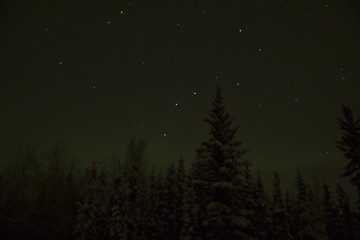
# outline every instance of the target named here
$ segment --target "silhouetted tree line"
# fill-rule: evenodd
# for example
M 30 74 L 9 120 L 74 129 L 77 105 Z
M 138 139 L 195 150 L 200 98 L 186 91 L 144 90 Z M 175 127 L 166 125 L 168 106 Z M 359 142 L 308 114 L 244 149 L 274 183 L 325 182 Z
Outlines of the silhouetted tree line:
M 279 173 L 274 172 L 272 192 L 266 191 L 261 175 L 252 171 L 250 162 L 242 160 L 242 156 L 247 150 L 241 149 L 241 142 L 236 139 L 237 127 L 233 127 L 233 118 L 226 112 L 220 89 L 218 87 L 212 108 L 206 121 L 210 126 L 210 136 L 197 150 L 195 159 L 189 168 L 185 169 L 182 156 L 176 163 L 171 163 L 165 171 L 157 171 L 154 166 L 150 174 L 145 174 L 144 163 L 145 142 L 134 139 L 130 141 L 125 162 L 120 162 L 117 158 L 113 158 L 110 165 L 100 167 L 94 163 L 88 170 L 80 171 L 62 144 L 56 144 L 52 150 L 45 153 L 30 147 L 22 147 L 15 153 L 0 160 L 3 164 L 0 179 L 0 239 L 31 239 L 118 240 L 248 240 L 303 240 L 307 239 L 326 240 L 349 240 L 360 239 L 359 203 L 357 211 L 351 208 L 349 199 L 341 186 L 337 185 L 335 197 L 324 181 L 321 194 L 316 193 L 306 182 L 299 169 L 296 173 L 294 193 L 282 192 Z M 360 150 L 360 129 L 359 120 L 354 118 L 350 109 L 343 106 L 344 119 L 337 118 L 340 128 L 343 132 L 343 138 L 336 143 L 349 161 L 343 176 L 350 177 L 351 182 L 359 188 Z

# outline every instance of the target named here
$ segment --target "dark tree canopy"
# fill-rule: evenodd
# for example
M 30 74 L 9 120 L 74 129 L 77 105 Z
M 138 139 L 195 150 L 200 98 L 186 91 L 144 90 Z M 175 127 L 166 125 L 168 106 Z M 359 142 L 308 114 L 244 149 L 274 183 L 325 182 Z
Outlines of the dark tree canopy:
M 344 119 L 337 118 L 337 122 L 343 134 L 340 141 L 336 141 L 338 148 L 344 153 L 344 157 L 350 161 L 345 167 L 345 171 L 341 177 L 346 177 L 350 176 L 352 182 L 356 184 L 360 184 L 360 118 L 354 118 L 352 111 L 349 107 L 343 105 L 342 110 Z
M 340 177 L 350 177 L 350 182 L 356 186 L 358 190 L 359 197 L 358 202 L 358 207 L 360 211 L 360 118 L 355 118 L 352 111 L 349 106 L 342 105 L 343 119 L 337 117 L 337 122 L 343 134 L 340 140 L 336 141 L 337 147 L 343 152 L 344 156 L 349 162 L 345 167 L 344 172 Z
M 58 144 L 49 152 L 41 152 L 32 148 L 21 148 L 17 154 L 7 160 L 6 167 L 0 173 L 0 239 L 29 240 L 106 240 L 230 240 L 349 240 L 360 239 L 360 228 L 359 213 L 352 209 L 349 198 L 339 184 L 336 193 L 337 197 L 332 197 L 331 188 L 324 182 L 322 198 L 318 199 L 318 193 L 310 186 L 301 171 L 297 169 L 295 177 L 295 192 L 283 194 L 278 173 L 274 172 L 272 193 L 269 193 L 259 171 L 254 177 L 251 161 L 243 161 L 242 156 L 246 151 L 241 148 L 241 142 L 236 139 L 238 127 L 233 125 L 233 118 L 226 110 L 220 88 L 217 88 L 211 111 L 205 121 L 210 124 L 210 135 L 198 148 L 196 157 L 189 169 L 185 168 L 184 160 L 181 156 L 177 162 L 173 161 L 163 173 L 155 168 L 148 174 L 146 173 L 145 142 L 141 140 L 131 139 L 123 162 L 113 157 L 108 163 L 94 164 L 80 175 L 64 145 Z M 339 124 L 344 133 L 342 139 L 336 143 L 350 162 L 346 167 L 343 176 L 349 176 L 354 184 L 358 184 L 359 163 L 359 120 L 354 118 L 349 108 L 344 107 L 344 120 L 338 119 Z

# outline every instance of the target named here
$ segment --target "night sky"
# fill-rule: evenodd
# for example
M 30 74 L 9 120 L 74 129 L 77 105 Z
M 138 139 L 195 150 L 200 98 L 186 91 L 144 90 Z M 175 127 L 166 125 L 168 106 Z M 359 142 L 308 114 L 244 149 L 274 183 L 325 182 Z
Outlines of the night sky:
M 0 4 L 0 141 L 2 151 L 24 142 L 47 148 L 62 140 L 74 155 L 86 162 L 103 160 L 115 153 L 122 157 L 131 136 L 147 140 L 147 160 L 163 168 L 183 155 L 188 164 L 194 159 L 196 149 L 208 136 L 209 126 L 202 120 L 210 110 L 216 86 L 222 87 L 228 110 L 240 127 L 237 138 L 243 142 L 243 147 L 252 150 L 243 157 L 252 162 L 255 170 L 260 169 L 267 180 L 274 170 L 278 170 L 283 180 L 292 184 L 297 166 L 305 172 L 309 183 L 321 182 L 324 177 L 334 184 L 347 162 L 333 142 L 341 137 L 334 116 L 341 116 L 341 103 L 352 106 L 356 115 L 360 114 L 360 7 L 356 0 L 270 0 L 172 1 L 168 0 L 126 1 L 10 1 L 2 0 Z

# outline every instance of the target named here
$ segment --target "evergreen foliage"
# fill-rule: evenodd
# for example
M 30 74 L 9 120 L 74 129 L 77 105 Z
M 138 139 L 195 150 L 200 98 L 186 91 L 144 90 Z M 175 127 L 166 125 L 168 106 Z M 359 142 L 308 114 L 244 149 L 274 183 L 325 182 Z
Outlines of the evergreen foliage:
M 167 226 L 168 222 L 166 220 L 166 212 L 164 211 L 165 205 L 165 188 L 162 174 L 155 171 L 155 167 L 154 166 L 150 176 L 150 184 L 149 201 L 147 213 L 146 217 L 147 221 L 147 238 L 150 240 L 165 239 L 167 231 Z
M 343 104 L 342 109 L 344 119 L 337 118 L 337 122 L 343 134 L 340 140 L 336 141 L 337 147 L 343 152 L 344 156 L 349 162 L 345 167 L 344 172 L 340 177 L 350 177 L 350 182 L 357 187 L 359 196 L 358 203 L 358 210 L 360 213 L 360 118 L 354 118 L 352 110 L 348 107 Z
M 329 187 L 324 181 L 323 186 L 323 196 L 322 201 L 323 215 L 326 220 L 325 227 L 326 225 L 326 230 L 328 234 L 329 240 L 332 240 L 341 239 L 342 236 L 339 230 L 340 230 L 339 221 L 339 215 L 336 204 L 335 203 L 332 198 L 331 193 L 329 189 Z
M 163 174 L 153 168 L 147 185 L 145 170 L 145 141 L 132 139 L 129 143 L 124 163 L 115 157 L 100 171 L 94 162 L 88 171 L 79 173 L 63 144 L 56 144 L 48 153 L 29 146 L 20 148 L 16 154 L 12 154 L 4 163 L 0 173 L 0 239 L 55 240 L 108 240 L 237 240 L 241 239 L 254 240 L 328 240 L 350 240 L 359 239 L 359 213 L 353 211 L 348 198 L 341 186 L 337 186 L 337 200 L 333 199 L 329 186 L 324 181 L 321 199 L 317 199 L 313 191 L 307 184 L 300 170 L 296 172 L 295 193 L 286 192 L 283 196 L 278 173 L 274 172 L 272 195 L 266 191 L 260 172 L 253 176 L 250 162 L 241 158 L 246 151 L 241 149 L 241 142 L 236 140 L 237 127 L 233 127 L 233 119 L 225 109 L 220 89 L 216 88 L 216 93 L 209 116 L 205 121 L 210 124 L 210 136 L 197 150 L 196 158 L 189 169 L 185 169 L 183 156 L 179 158 L 178 162 L 170 164 Z M 349 176 L 356 186 L 358 173 L 358 142 L 359 120 L 354 120 L 350 108 L 343 108 L 345 120 L 337 119 L 345 135 L 336 143 L 350 162 L 346 167 L 343 176 Z
M 109 238 L 112 240 L 122 239 L 124 240 L 128 239 L 128 232 L 127 223 L 130 217 L 131 213 L 129 206 L 128 197 L 129 195 L 128 186 L 125 182 L 123 177 L 123 173 L 118 172 L 114 182 L 110 200 L 109 204 L 110 216 L 108 222 L 109 234 Z
M 147 201 L 146 197 L 146 185 L 144 172 L 143 167 L 144 167 L 145 149 L 145 142 L 132 139 L 129 144 L 128 149 L 127 156 L 127 160 L 124 173 L 127 186 L 128 192 L 129 209 L 132 209 L 127 222 L 128 234 L 129 232 L 128 239 L 131 240 L 141 240 L 145 238 L 146 227 L 144 223 L 145 223 L 146 219 L 145 214 L 147 208 L 146 205 Z
M 297 188 L 296 202 L 295 207 L 296 220 L 295 221 L 296 231 L 294 236 L 296 240 L 307 239 L 311 239 L 324 240 L 328 239 L 323 218 L 322 217 L 319 206 L 316 200 L 310 187 L 305 183 L 302 174 L 298 168 L 295 184 Z
M 263 183 L 260 172 L 258 170 L 254 190 L 253 197 L 255 204 L 255 218 L 253 221 L 255 226 L 257 239 L 261 240 L 270 239 L 272 238 L 272 231 L 271 226 L 272 222 L 268 197 L 265 191 Z
M 290 233 L 289 226 L 288 215 L 291 211 L 290 210 L 286 211 L 284 201 L 283 203 L 283 198 L 280 183 L 280 177 L 278 173 L 274 171 L 273 184 L 273 191 L 271 207 L 271 220 L 272 218 L 271 227 L 272 235 L 271 239 L 282 240 L 288 240 L 293 239 L 293 238 Z M 290 205 L 289 198 L 287 204 Z M 287 207 L 290 208 L 290 206 Z
M 186 188 L 184 196 L 184 202 L 182 210 L 183 214 L 182 223 L 183 221 L 183 228 L 181 229 L 180 240 L 201 240 L 199 224 L 199 217 L 200 213 L 201 199 L 197 197 L 193 183 L 192 178 L 193 174 L 188 174 L 186 182 Z
M 354 216 L 352 212 L 351 211 L 349 200 L 342 187 L 338 183 L 336 191 L 338 196 L 337 203 L 337 209 L 339 217 L 338 216 L 338 221 L 340 229 L 340 234 L 341 238 L 345 240 L 356 239 L 355 235 L 354 222 Z
M 197 155 L 194 163 L 192 167 L 192 184 L 197 198 L 196 203 L 201 201 L 198 217 L 198 234 L 201 239 L 236 239 L 245 235 L 244 231 L 249 222 L 244 213 L 241 217 L 240 210 L 245 211 L 245 206 L 239 201 L 237 188 L 241 187 L 240 175 L 242 166 L 238 159 L 243 155 L 245 151 L 240 149 L 241 142 L 236 140 L 235 137 L 238 127 L 232 127 L 233 119 L 226 111 L 220 88 L 217 88 L 215 98 L 212 105 L 212 109 L 209 114 L 209 117 L 204 120 L 210 124 L 210 138 L 202 144 L 197 151 Z
M 80 240 L 91 240 L 102 239 L 103 228 L 102 222 L 104 218 L 103 206 L 104 202 L 104 196 L 102 195 L 104 186 L 102 180 L 102 175 L 98 180 L 97 171 L 97 167 L 95 163 L 93 163 L 90 176 L 88 180 L 87 186 L 87 190 L 83 200 L 79 205 L 79 209 L 75 227 L 74 231 L 74 235 L 75 239 Z

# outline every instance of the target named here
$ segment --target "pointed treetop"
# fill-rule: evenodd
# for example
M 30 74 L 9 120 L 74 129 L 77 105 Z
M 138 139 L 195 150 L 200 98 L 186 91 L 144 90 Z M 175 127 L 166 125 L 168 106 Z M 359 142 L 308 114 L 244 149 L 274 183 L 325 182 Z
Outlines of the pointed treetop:
M 238 126 L 232 127 L 232 125 L 234 118 L 230 116 L 226 110 L 223 102 L 222 91 L 219 87 L 216 87 L 216 91 L 215 98 L 212 103 L 212 109 L 209 114 L 209 117 L 203 120 L 207 122 L 211 125 L 211 129 L 210 134 L 213 139 L 220 142 L 224 145 L 230 142 L 235 140 L 235 136 Z M 239 146 L 242 143 L 238 143 Z

